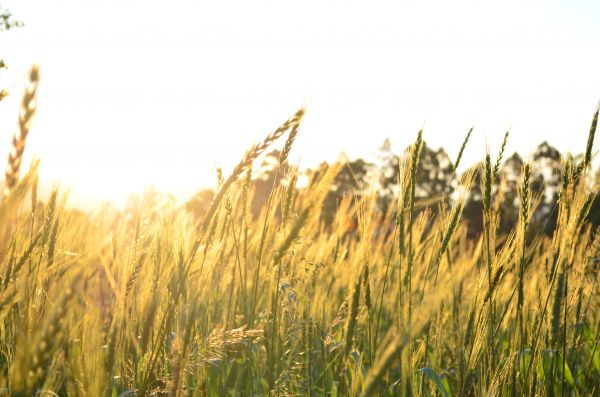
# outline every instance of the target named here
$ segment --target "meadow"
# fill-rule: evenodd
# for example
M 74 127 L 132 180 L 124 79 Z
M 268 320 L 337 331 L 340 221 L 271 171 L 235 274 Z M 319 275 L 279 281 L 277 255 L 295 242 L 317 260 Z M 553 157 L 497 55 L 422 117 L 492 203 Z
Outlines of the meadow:
M 230 176 L 219 175 L 219 187 L 204 217 L 195 217 L 172 200 L 123 212 L 107 206 L 87 214 L 70 208 L 67 197 L 58 187 L 45 201 L 38 198 L 38 162 L 21 174 L 21 161 L 35 108 L 38 69 L 33 68 L 19 118 L 19 130 L 12 144 L 0 217 L 0 395 L 21 396 L 399 396 L 600 396 L 600 296 L 599 281 L 600 235 L 587 219 L 599 186 L 588 183 L 599 110 L 594 114 L 587 142 L 582 142 L 583 157 L 564 158 L 554 233 L 529 233 L 530 219 L 541 199 L 531 190 L 529 164 L 524 165 L 518 191 L 518 221 L 508 233 L 498 234 L 504 180 L 498 171 L 503 154 L 482 153 L 482 162 L 456 177 L 457 197 L 435 204 L 436 211 L 421 205 L 415 194 L 416 175 L 425 131 L 416 132 L 414 144 L 401 156 L 398 193 L 386 211 L 379 209 L 376 191 L 342 199 L 331 222 L 322 221 L 322 205 L 343 163 L 334 163 L 298 188 L 298 168 L 285 168 L 257 217 L 248 209 L 254 193 L 250 178 L 253 163 L 277 140 L 285 142 L 278 161 L 283 165 L 300 130 L 305 109 L 301 109 L 260 142 L 248 150 Z M 483 233 L 471 238 L 461 217 L 468 191 L 475 182 L 481 184 Z M 461 154 L 452 164 L 458 169 Z

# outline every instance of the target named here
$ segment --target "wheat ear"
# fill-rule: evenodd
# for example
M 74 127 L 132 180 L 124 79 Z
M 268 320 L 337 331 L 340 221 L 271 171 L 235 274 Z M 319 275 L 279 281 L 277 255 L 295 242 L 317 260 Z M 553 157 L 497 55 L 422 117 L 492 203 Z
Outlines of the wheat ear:
M 205 218 L 202 228 L 203 233 L 207 229 L 208 225 L 218 206 L 228 188 L 253 162 L 259 156 L 274 142 L 283 135 L 290 129 L 296 130 L 304 115 L 305 109 L 301 108 L 291 117 L 270 134 L 259 144 L 254 146 L 248 151 L 246 153 L 243 158 L 234 169 L 232 173 L 221 186 L 210 207 Z
M 22 100 L 19 118 L 19 132 L 13 137 L 12 144 L 12 149 L 8 157 L 8 162 L 5 174 L 5 180 L 4 195 L 8 196 L 17 183 L 27 136 L 30 130 L 30 123 L 36 111 L 36 95 L 39 79 L 39 68 L 35 64 L 31 69 L 29 76 L 29 83 Z

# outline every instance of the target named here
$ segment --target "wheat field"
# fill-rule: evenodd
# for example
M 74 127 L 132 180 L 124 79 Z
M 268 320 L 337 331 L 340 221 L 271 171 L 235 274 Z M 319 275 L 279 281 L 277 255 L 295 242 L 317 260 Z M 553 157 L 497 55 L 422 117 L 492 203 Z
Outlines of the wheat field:
M 35 105 L 38 70 L 34 68 L 23 100 L 19 131 L 13 140 L 0 214 L 0 395 L 21 396 L 459 396 L 600 396 L 600 295 L 599 282 L 600 235 L 586 220 L 598 188 L 585 182 L 591 165 L 598 110 L 594 117 L 581 160 L 564 159 L 557 213 L 557 226 L 552 235 L 528 233 L 531 216 L 540 198 L 531 192 L 529 166 L 525 164 L 519 189 L 519 218 L 512 232 L 498 235 L 503 178 L 497 173 L 502 154 L 481 153 L 482 163 L 455 177 L 459 194 L 436 211 L 423 210 L 415 196 L 415 175 L 426 131 L 420 132 L 400 163 L 399 193 L 385 213 L 379 209 L 375 192 L 343 199 L 332 222 L 324 223 L 319 214 L 341 164 L 336 162 L 297 189 L 298 168 L 287 168 L 257 217 L 248 210 L 254 193 L 249 177 L 253 162 L 276 140 L 286 140 L 278 162 L 284 164 L 297 134 L 301 134 L 302 109 L 247 152 L 229 177 L 220 176 L 220 187 L 207 213 L 200 220 L 170 200 L 124 212 L 107 207 L 87 214 L 68 207 L 67 195 L 57 187 L 46 201 L 38 198 L 37 162 L 20 176 L 20 164 Z M 468 189 L 481 181 L 483 233 L 477 239 L 469 238 L 461 217 Z

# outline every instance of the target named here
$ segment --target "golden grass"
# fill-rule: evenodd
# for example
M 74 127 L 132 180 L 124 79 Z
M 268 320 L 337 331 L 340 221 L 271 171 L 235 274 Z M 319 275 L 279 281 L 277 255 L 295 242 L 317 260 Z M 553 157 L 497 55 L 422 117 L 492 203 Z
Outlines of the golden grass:
M 247 210 L 253 194 L 248 172 L 254 160 L 276 140 L 289 133 L 280 164 L 288 154 L 304 114 L 303 108 L 245 155 L 228 179 L 224 177 L 206 218 L 198 220 L 168 201 L 155 208 L 138 208 L 126 214 L 107 208 L 86 215 L 66 207 L 58 190 L 44 203 L 38 203 L 36 165 L 19 181 L 18 168 L 34 108 L 37 68 L 23 105 L 17 145 L 20 160 L 9 156 L 10 192 L 0 206 L 0 385 L 7 395 L 139 396 L 302 395 L 422 396 L 593 395 L 600 392 L 600 300 L 597 263 L 600 252 L 599 234 L 585 220 L 596 192 L 581 182 L 588 171 L 597 115 L 596 111 L 583 162 L 565 166 L 558 212 L 558 226 L 552 236 L 529 236 L 526 232 L 536 199 L 530 193 L 527 167 L 520 190 L 520 221 L 507 236 L 496 236 L 499 219 L 497 171 L 503 149 L 494 163 L 488 153 L 482 167 L 456 177 L 466 192 L 449 207 L 436 212 L 416 208 L 415 187 L 422 131 L 402 162 L 401 191 L 388 213 L 380 213 L 374 193 L 343 199 L 332 222 L 324 225 L 319 213 L 341 165 L 336 162 L 302 189 L 295 189 L 298 171 L 293 167 L 282 186 L 274 185 L 268 203 L 257 218 Z M 482 172 L 484 234 L 475 241 L 469 239 L 460 214 L 476 172 Z

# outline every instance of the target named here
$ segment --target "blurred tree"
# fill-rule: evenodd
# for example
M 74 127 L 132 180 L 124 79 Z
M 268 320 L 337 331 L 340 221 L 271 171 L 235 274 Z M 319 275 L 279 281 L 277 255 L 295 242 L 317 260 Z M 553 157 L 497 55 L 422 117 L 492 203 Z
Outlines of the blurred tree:
M 437 212 L 439 202 L 449 203 L 452 194 L 454 190 L 453 182 L 455 178 L 451 160 L 443 149 L 433 150 L 424 141 L 420 156 L 416 177 L 416 187 L 415 191 L 416 199 L 421 201 L 421 208 L 428 207 Z M 399 176 L 400 170 L 399 165 L 400 157 L 392 152 L 390 140 L 386 139 L 378 151 L 379 165 L 378 179 L 380 198 L 380 206 L 385 212 L 399 192 Z
M 9 30 L 13 28 L 22 26 L 24 24 L 20 21 L 14 20 L 10 11 L 6 9 L 0 5 L 0 32 Z M 8 92 L 0 87 L 0 101 L 8 95 Z M 2 58 L 0 58 L 0 70 L 6 68 L 6 64 Z
M 543 194 L 544 200 L 551 200 L 553 195 L 558 194 L 558 190 L 560 186 L 561 166 L 560 167 L 561 156 L 560 152 L 555 148 L 544 141 L 536 148 L 532 155 L 531 166 L 531 186 L 533 191 Z
M 592 185 L 592 192 L 596 193 L 593 203 L 588 214 L 588 221 L 592 223 L 593 227 L 597 228 L 600 224 L 600 194 L 597 193 L 600 192 L 600 168 L 596 171 Z
M 266 154 L 259 167 L 256 168 L 253 173 L 252 183 L 254 192 L 250 207 L 252 214 L 257 217 L 266 204 L 273 188 L 280 184 L 290 168 L 286 160 L 279 168 L 281 150 L 274 150 Z M 187 210 L 191 212 L 198 217 L 203 217 L 210 205 L 214 197 L 215 193 L 212 189 L 203 189 L 194 195 L 185 205 Z
M 186 202 L 185 206 L 186 210 L 190 212 L 198 219 L 202 219 L 207 212 L 211 204 L 215 194 L 214 190 L 208 189 L 201 190 Z
M 562 169 L 560 152 L 544 140 L 535 150 L 532 155 L 531 164 L 531 179 L 530 183 L 533 195 L 540 194 L 541 201 L 531 219 L 530 226 L 530 232 L 535 233 L 542 231 L 548 235 L 552 234 L 556 227 L 557 217 L 557 212 L 556 207 L 560 190 Z
M 423 146 L 421 151 L 419 165 L 416 176 L 416 187 L 415 192 L 417 199 L 433 199 L 449 203 L 450 197 L 454 190 L 452 183 L 454 176 L 452 162 L 442 147 L 436 151 L 431 148 L 424 141 Z
M 345 164 L 337 175 L 324 202 L 321 217 L 326 222 L 331 222 L 334 218 L 341 200 L 345 197 L 359 198 L 368 186 L 376 186 L 379 197 L 378 203 L 381 210 L 386 211 L 399 193 L 399 156 L 393 152 L 390 141 L 386 139 L 378 149 L 378 161 L 376 166 L 362 159 L 344 160 Z M 531 176 L 530 185 L 533 193 L 541 195 L 541 201 L 530 221 L 530 233 L 538 233 L 543 227 L 546 234 L 552 233 L 556 224 L 556 213 L 553 209 L 557 201 L 561 180 L 561 153 L 544 141 L 536 149 L 531 157 Z M 439 209 L 439 204 L 449 205 L 458 186 L 450 159 L 442 148 L 434 150 L 424 142 L 416 175 L 416 185 L 417 211 L 428 207 L 435 215 Z M 494 187 L 493 195 L 499 194 L 497 189 L 502 189 L 503 199 L 499 206 L 500 216 L 499 235 L 505 235 L 515 228 L 519 215 L 519 205 L 518 190 L 521 184 L 521 174 L 524 161 L 517 152 L 503 163 L 500 173 L 502 183 Z M 277 187 L 283 180 L 289 167 L 287 163 L 279 165 L 280 151 L 274 150 L 266 155 L 259 167 L 255 169 L 252 182 L 255 193 L 251 203 L 252 212 L 256 217 L 265 205 L 274 186 Z M 474 180 L 466 200 L 462 218 L 468 226 L 468 237 L 477 238 L 482 231 L 482 205 L 481 173 L 476 171 Z M 206 189 L 201 191 L 186 203 L 186 208 L 200 218 L 204 215 L 214 196 L 214 191 Z M 311 180 L 317 180 L 330 166 L 324 162 L 313 170 L 307 170 L 303 173 Z M 596 198 L 589 216 L 594 224 L 600 223 L 600 199 Z M 600 184 L 600 173 L 596 177 Z
M 255 190 L 251 205 L 251 209 L 254 216 L 258 216 L 261 210 L 267 202 L 273 188 L 279 185 L 282 181 L 289 167 L 287 161 L 282 164 L 280 169 L 279 166 L 279 160 L 281 155 L 281 151 L 276 149 L 266 154 L 265 157 L 259 167 L 254 172 L 255 176 L 252 181 Z
M 372 169 L 373 165 L 359 158 L 355 160 L 346 162 L 336 177 L 330 191 L 325 199 L 322 210 L 322 218 L 327 222 L 333 221 L 339 204 L 341 200 L 349 195 L 355 198 L 359 198 L 369 184 L 368 178 Z M 327 164 L 323 163 L 320 167 L 319 173 L 326 169 Z
M 466 199 L 462 215 L 462 219 L 467 226 L 467 236 L 472 239 L 478 238 L 481 234 L 483 230 L 483 220 L 482 216 L 483 210 L 483 196 L 481 188 L 482 179 L 481 168 L 481 164 L 471 167 L 476 169 L 471 187 Z
M 560 152 L 545 141 L 536 148 L 531 157 L 531 169 L 530 186 L 533 195 L 540 195 L 540 203 L 530 220 L 529 233 L 534 235 L 542 231 L 547 234 L 551 234 L 556 227 L 557 217 L 556 205 L 560 188 L 562 167 Z M 524 162 L 518 154 L 514 153 L 504 164 L 501 170 L 501 175 L 504 182 L 500 187 L 504 196 L 503 200 L 500 204 L 500 217 L 499 234 L 504 235 L 514 228 L 518 221 L 519 213 L 519 205 L 518 190 L 521 184 L 521 172 Z M 481 184 L 481 173 L 477 172 L 463 212 L 463 219 L 468 223 L 468 235 L 472 238 L 479 236 L 483 229 L 481 214 L 483 210 Z
M 519 211 L 519 204 L 518 189 L 521 183 L 522 168 L 524 163 L 519 154 L 515 152 L 513 155 L 506 160 L 501 169 L 500 178 L 503 182 L 501 187 L 504 198 L 500 204 L 500 216 L 499 235 L 503 236 L 507 234 L 514 228 L 518 221 Z
M 390 140 L 386 138 L 383 143 L 378 149 L 377 158 L 378 158 L 378 162 L 375 179 L 378 184 L 378 191 L 379 197 L 378 204 L 383 212 L 387 212 L 389 206 L 398 195 L 399 191 L 399 156 L 392 151 L 392 146 Z
M 369 177 L 374 165 L 362 159 L 351 160 L 341 159 L 340 161 L 345 161 L 344 165 L 336 176 L 329 192 L 325 198 L 321 212 L 321 218 L 327 223 L 332 222 L 334 218 L 341 200 L 345 197 L 350 196 L 354 198 L 360 197 L 367 186 L 369 186 Z M 308 190 L 329 168 L 328 162 L 323 162 L 311 171 L 310 169 L 305 172 L 309 179 Z
M 10 11 L 0 5 L 0 31 L 6 31 L 16 27 L 20 27 L 23 26 L 22 21 L 14 20 Z

